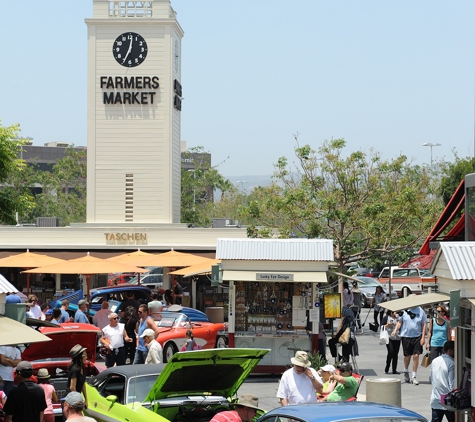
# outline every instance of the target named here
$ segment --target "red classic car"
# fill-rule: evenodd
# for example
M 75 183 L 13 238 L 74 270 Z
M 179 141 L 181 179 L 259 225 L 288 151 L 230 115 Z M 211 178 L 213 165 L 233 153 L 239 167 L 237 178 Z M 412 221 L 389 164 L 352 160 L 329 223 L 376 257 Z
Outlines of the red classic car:
M 197 322 L 192 322 L 186 314 L 166 311 L 160 314 L 155 322 L 159 328 L 160 333 L 157 340 L 163 346 L 163 358 L 165 363 L 177 352 L 181 349 L 187 339 L 186 334 L 186 330 L 192 330 L 195 342 L 203 349 L 211 349 L 225 346 L 226 340 L 223 333 L 227 328 L 225 323 Z
M 79 344 L 87 349 L 86 374 L 86 378 L 89 379 L 106 369 L 106 367 L 95 363 L 96 347 L 98 334 L 102 333 L 99 328 L 89 324 L 68 323 L 55 326 L 39 327 L 37 330 L 53 340 L 45 343 L 31 343 L 22 353 L 22 359 L 32 362 L 35 376 L 40 368 L 46 368 L 51 376 L 50 383 L 54 385 L 59 399 L 66 395 L 68 374 L 68 366 L 71 360 L 69 352 L 74 345 Z M 54 404 L 54 411 L 56 420 L 62 420 L 62 413 L 60 403 Z

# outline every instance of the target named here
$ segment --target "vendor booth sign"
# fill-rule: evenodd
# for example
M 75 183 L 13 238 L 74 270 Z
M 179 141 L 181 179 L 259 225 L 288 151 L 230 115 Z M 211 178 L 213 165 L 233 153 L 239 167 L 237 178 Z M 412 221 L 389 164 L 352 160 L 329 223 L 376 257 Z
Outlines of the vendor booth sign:
M 341 317 L 341 293 L 330 293 L 323 295 L 324 309 L 324 319 L 333 319 Z

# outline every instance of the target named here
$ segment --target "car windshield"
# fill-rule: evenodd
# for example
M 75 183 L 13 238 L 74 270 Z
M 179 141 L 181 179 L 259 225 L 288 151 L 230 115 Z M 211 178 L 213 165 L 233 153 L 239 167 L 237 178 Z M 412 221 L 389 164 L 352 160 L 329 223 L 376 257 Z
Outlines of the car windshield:
M 192 325 L 188 317 L 184 314 L 167 312 L 163 312 L 157 317 L 156 324 L 160 327 L 166 327 L 187 328 L 191 328 Z
M 155 382 L 158 377 L 158 374 L 150 374 L 152 375 L 139 376 L 130 378 L 128 382 L 127 394 L 127 398 L 126 403 L 143 402 L 147 396 Z
M 381 284 L 375 280 L 367 280 L 359 279 L 360 287 L 374 287 L 381 286 Z

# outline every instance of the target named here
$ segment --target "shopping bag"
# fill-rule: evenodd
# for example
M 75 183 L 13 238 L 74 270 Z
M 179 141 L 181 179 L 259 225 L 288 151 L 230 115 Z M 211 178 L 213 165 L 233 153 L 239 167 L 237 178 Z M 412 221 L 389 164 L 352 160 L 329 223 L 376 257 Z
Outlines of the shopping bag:
M 350 329 L 348 326 L 341 335 L 340 335 L 338 342 L 343 345 L 347 345 L 349 343 L 350 339 Z
M 384 326 L 381 328 L 380 335 L 380 339 L 379 341 L 380 345 L 385 345 L 389 344 L 389 336 L 388 332 Z
M 371 331 L 376 332 L 379 330 L 379 324 L 377 323 L 369 323 L 369 327 Z
M 431 358 L 429 353 L 428 353 L 423 356 L 421 364 L 422 367 L 429 367 L 431 363 Z

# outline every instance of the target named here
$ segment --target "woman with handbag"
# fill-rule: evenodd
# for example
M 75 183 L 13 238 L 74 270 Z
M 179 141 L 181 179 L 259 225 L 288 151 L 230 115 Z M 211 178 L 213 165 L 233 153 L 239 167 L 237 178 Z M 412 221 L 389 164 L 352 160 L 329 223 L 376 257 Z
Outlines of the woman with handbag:
M 437 357 L 443 354 L 443 347 L 446 341 L 450 340 L 450 323 L 444 318 L 447 314 L 447 310 L 444 305 L 440 305 L 436 307 L 437 312 L 436 317 L 431 319 L 429 324 L 429 328 L 426 346 L 426 349 L 430 351 L 430 355 L 431 361 Z
M 398 355 L 400 349 L 401 339 L 400 335 L 396 332 L 394 336 L 391 335 L 397 323 L 397 312 L 388 310 L 382 321 L 382 329 L 385 329 L 389 336 L 389 341 L 387 345 L 386 343 L 387 353 L 385 371 L 386 374 L 388 374 L 390 366 L 392 366 L 392 374 L 401 374 L 397 371 Z
M 353 348 L 354 340 L 351 334 L 354 332 L 355 322 L 355 317 L 353 311 L 347 306 L 343 306 L 342 313 L 339 325 L 336 334 L 332 335 L 332 338 L 328 341 L 328 345 L 332 356 L 336 358 L 337 356 L 337 343 L 340 343 L 342 347 L 342 357 L 344 361 L 349 362 L 349 356 L 353 353 Z

